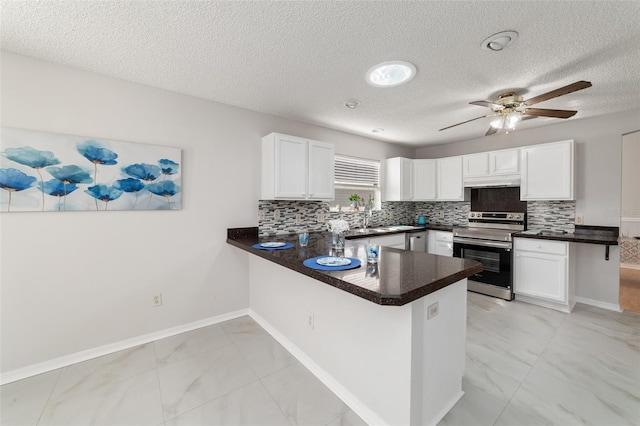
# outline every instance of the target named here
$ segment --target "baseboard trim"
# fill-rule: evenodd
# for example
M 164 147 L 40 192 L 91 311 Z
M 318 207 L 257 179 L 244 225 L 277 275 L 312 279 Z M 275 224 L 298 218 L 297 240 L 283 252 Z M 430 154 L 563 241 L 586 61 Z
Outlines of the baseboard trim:
M 249 308 L 240 310 L 200 320 L 163 330 L 158 331 L 112 343 L 94 348 L 74 353 L 50 360 L 5 372 L 0 374 L 0 384 L 2 385 L 33 376 L 105 355 L 151 342 L 157 340 L 211 325 L 237 318 L 249 314 Z
M 584 304 L 604 309 L 617 312 L 623 312 L 619 304 L 609 303 L 581 297 L 575 296 L 575 302 Z
M 257 313 L 249 308 L 249 315 L 275 339 L 286 349 L 317 378 L 343 401 L 353 411 L 366 423 L 370 425 L 387 425 L 387 422 L 365 405 L 351 392 L 325 370 L 314 361 L 304 352 Z
M 640 270 L 640 264 L 622 263 L 620 265 L 621 268 Z

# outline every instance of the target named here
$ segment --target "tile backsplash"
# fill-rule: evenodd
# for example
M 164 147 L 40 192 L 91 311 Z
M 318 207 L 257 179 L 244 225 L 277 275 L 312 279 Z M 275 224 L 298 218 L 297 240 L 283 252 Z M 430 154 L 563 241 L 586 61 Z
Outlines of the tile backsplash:
M 536 229 L 558 231 L 565 231 L 570 233 L 574 233 L 575 213 L 576 205 L 575 201 L 529 201 L 527 204 L 527 220 L 529 229 Z
M 258 219 L 259 236 L 266 236 L 294 232 L 304 229 L 314 232 L 326 230 L 326 221 L 334 219 L 343 219 L 348 222 L 351 228 L 361 227 L 364 215 L 362 211 L 335 212 L 330 210 L 329 203 L 316 201 L 289 201 L 259 200 L 258 209 L 259 213 L 264 214 L 264 219 Z M 418 214 L 427 216 L 428 223 L 447 225 L 451 224 L 466 225 L 469 208 L 469 202 L 440 202 L 436 203 L 420 202 L 383 202 L 381 210 L 374 210 L 369 220 L 369 227 L 386 226 L 416 223 Z M 320 223 L 317 219 L 319 214 L 324 216 L 325 221 Z M 444 211 L 444 217 L 440 219 L 438 215 L 440 211 Z M 300 215 L 300 223 L 296 224 L 296 215 Z
M 339 218 L 346 220 L 352 228 L 361 227 L 364 215 L 362 211 L 335 212 L 330 210 L 329 203 L 316 201 L 287 201 L 259 200 L 258 211 L 264 215 L 264 219 L 258 219 L 259 236 L 266 236 L 294 232 L 305 229 L 311 232 L 326 231 L 326 221 Z M 470 210 L 470 202 L 382 202 L 382 209 L 373 211 L 369 221 L 369 226 L 373 227 L 416 223 L 418 214 L 427 217 L 428 224 L 466 226 L 468 223 L 467 216 Z M 574 232 L 575 210 L 575 201 L 536 201 L 527 203 L 528 221 L 528 228 L 558 231 Z M 324 216 L 324 221 L 317 221 L 319 214 Z M 296 224 L 296 215 L 300 215 L 300 223 Z M 280 216 L 276 220 L 276 210 Z

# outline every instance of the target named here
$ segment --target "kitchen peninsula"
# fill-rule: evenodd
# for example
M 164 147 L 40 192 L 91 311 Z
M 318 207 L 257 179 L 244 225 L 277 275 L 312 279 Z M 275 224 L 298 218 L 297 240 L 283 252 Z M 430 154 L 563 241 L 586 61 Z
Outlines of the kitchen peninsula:
M 370 425 L 435 425 L 462 396 L 461 383 L 465 360 L 466 316 L 466 278 L 482 270 L 481 264 L 473 261 L 382 247 L 378 265 L 367 265 L 364 248 L 366 240 L 347 240 L 345 256 L 361 259 L 362 267 L 343 271 L 319 271 L 304 267 L 303 260 L 331 253 L 330 234 L 321 232 L 311 233 L 308 247 L 300 247 L 295 235 L 279 235 L 268 240 L 294 243 L 292 249 L 271 251 L 254 249 L 253 245 L 261 242 L 256 228 L 237 228 L 228 230 L 227 242 L 249 253 L 250 315 Z

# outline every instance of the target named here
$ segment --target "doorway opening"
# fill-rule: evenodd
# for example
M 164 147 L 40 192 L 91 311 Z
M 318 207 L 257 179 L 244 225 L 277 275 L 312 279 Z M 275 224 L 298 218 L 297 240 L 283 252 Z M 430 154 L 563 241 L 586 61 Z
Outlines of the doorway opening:
M 621 309 L 640 312 L 640 191 L 637 186 L 640 181 L 640 140 L 640 131 L 630 133 L 622 136 L 622 176 L 620 226 L 620 290 L 619 301 Z

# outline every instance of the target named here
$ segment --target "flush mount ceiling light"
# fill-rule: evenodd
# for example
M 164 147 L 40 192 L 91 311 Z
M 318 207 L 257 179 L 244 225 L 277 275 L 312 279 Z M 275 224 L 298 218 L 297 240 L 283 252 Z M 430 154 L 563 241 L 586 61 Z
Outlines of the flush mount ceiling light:
M 500 51 L 504 49 L 508 45 L 517 39 L 518 33 L 514 31 L 504 31 L 493 35 L 489 37 L 482 42 L 481 46 L 483 50 Z
M 371 85 L 377 87 L 394 87 L 408 82 L 416 75 L 416 68 L 414 64 L 404 61 L 389 61 L 376 65 L 368 70 L 366 74 L 366 81 Z
M 359 101 L 355 99 L 351 99 L 344 101 L 344 105 L 348 108 L 351 109 L 355 109 L 360 105 L 360 101 Z

